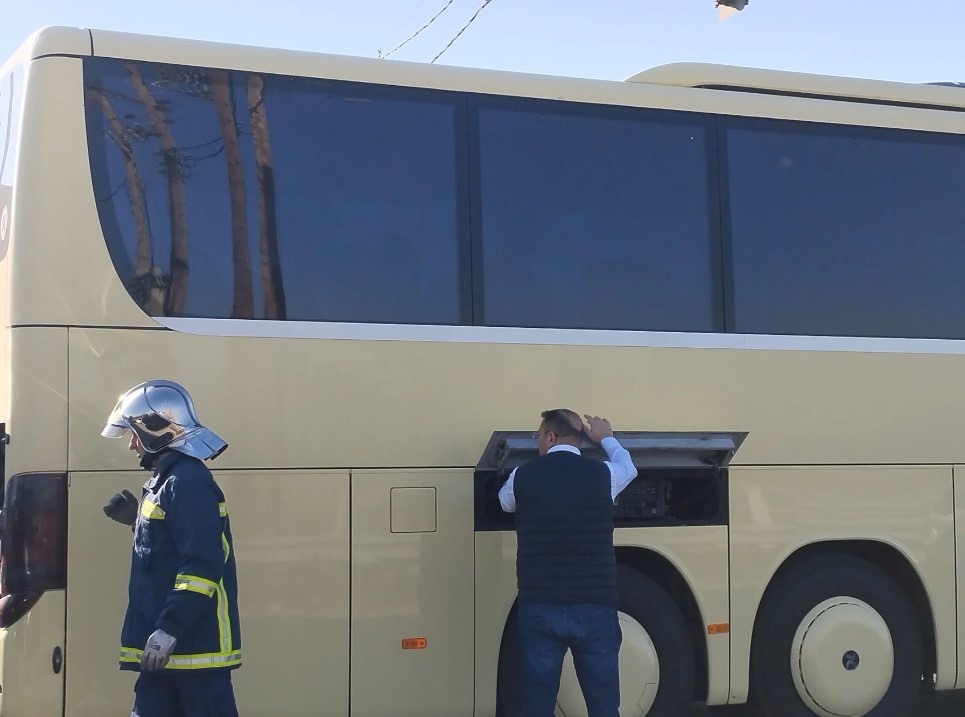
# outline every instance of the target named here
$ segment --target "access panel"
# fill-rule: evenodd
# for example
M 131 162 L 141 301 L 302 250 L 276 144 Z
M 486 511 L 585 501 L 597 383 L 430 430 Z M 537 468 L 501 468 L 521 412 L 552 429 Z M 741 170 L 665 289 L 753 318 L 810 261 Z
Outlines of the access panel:
M 473 562 L 472 471 L 468 470 L 410 470 L 352 471 L 351 714 L 363 717 L 470 717 L 473 712 L 473 626 L 474 604 Z
M 630 454 L 639 474 L 620 494 L 614 504 L 614 525 L 618 528 L 633 527 L 726 525 L 728 512 L 727 499 L 727 477 L 729 461 L 746 437 L 746 433 L 719 432 L 715 433 L 630 431 L 615 433 L 615 437 Z M 539 457 L 535 439 L 531 433 L 495 431 L 477 464 L 475 472 L 475 529 L 481 531 L 513 529 L 514 517 L 501 510 L 497 492 L 515 468 Z M 601 447 L 584 438 L 580 449 L 584 456 L 600 459 L 607 458 Z

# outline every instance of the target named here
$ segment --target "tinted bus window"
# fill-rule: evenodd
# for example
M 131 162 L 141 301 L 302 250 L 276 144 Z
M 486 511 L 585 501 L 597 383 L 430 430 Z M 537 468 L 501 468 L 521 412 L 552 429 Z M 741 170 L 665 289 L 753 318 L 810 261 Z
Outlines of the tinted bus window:
M 869 128 L 845 128 L 759 121 L 737 121 L 726 132 L 733 266 L 735 330 L 746 333 L 904 337 L 965 338 L 965 243 L 961 237 L 965 226 L 965 204 L 960 196 L 965 185 L 965 138 Z
M 690 331 L 720 331 L 717 229 L 711 185 L 716 183 L 708 157 L 710 125 L 692 115 L 533 101 L 485 105 L 478 109 L 479 163 L 483 285 L 482 320 L 486 325 Z
M 445 94 L 305 79 L 93 59 L 87 61 L 87 107 L 94 185 L 105 233 L 118 270 L 135 299 L 152 315 L 410 323 L 460 323 L 463 287 L 458 206 L 456 104 Z

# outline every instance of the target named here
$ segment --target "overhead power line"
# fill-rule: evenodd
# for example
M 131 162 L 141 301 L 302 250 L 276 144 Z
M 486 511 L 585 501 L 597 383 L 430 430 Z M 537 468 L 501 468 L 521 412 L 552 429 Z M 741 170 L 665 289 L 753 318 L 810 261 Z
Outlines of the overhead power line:
M 453 4 L 454 0 L 448 0 L 445 6 L 440 10 L 427 22 L 401 43 L 383 55 L 384 54 L 379 53 L 380 58 L 385 59 L 407 44 L 426 29 L 441 15 Z
M 482 11 L 492 0 L 483 0 L 482 4 L 475 13 L 469 20 L 440 52 L 431 60 L 430 64 L 435 63 L 435 61 L 439 59 L 468 28 L 476 19 Z

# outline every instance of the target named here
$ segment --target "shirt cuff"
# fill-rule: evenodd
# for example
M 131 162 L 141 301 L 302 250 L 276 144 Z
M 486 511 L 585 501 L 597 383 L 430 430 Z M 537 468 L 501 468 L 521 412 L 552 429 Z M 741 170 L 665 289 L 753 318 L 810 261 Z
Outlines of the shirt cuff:
M 601 447 L 605 450 L 608 455 L 612 457 L 614 452 L 621 449 L 622 447 L 618 440 L 613 435 L 602 439 L 600 443 Z

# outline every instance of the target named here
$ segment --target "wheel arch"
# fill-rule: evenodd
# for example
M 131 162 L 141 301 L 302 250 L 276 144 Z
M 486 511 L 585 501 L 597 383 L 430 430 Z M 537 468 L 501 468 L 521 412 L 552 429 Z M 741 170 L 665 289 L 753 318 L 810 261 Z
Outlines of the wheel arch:
M 912 604 L 922 634 L 923 670 L 925 677 L 933 675 L 937 668 L 937 652 L 934 613 L 922 579 L 909 556 L 892 544 L 874 539 L 834 540 L 818 541 L 801 546 L 787 556 L 772 575 L 755 611 L 754 628 L 756 632 L 761 611 L 767 600 L 787 577 L 792 574 L 804 563 L 825 554 L 844 554 L 861 559 L 877 567 L 893 579 Z M 927 678 L 922 686 L 927 689 L 934 686 L 934 682 Z
M 617 563 L 633 569 L 645 575 L 657 583 L 666 591 L 679 607 L 687 625 L 695 661 L 695 689 L 694 700 L 701 701 L 706 699 L 708 688 L 708 649 L 702 614 L 691 586 L 677 566 L 666 556 L 654 550 L 633 546 L 616 546 Z M 500 670 L 507 669 L 504 677 L 514 681 L 518 673 L 503 658 L 503 647 L 507 641 L 509 633 L 515 630 L 518 611 L 518 600 L 514 600 L 507 613 L 500 642 Z M 498 685 L 504 684 L 497 676 L 497 717 L 504 715 L 503 698 Z
M 688 628 L 695 660 L 695 701 L 702 701 L 706 699 L 708 690 L 708 647 L 702 612 L 696 599 L 693 588 L 676 565 L 663 554 L 646 548 L 630 546 L 617 546 L 616 551 L 617 562 L 644 574 L 659 584 L 673 599 L 680 609 Z

